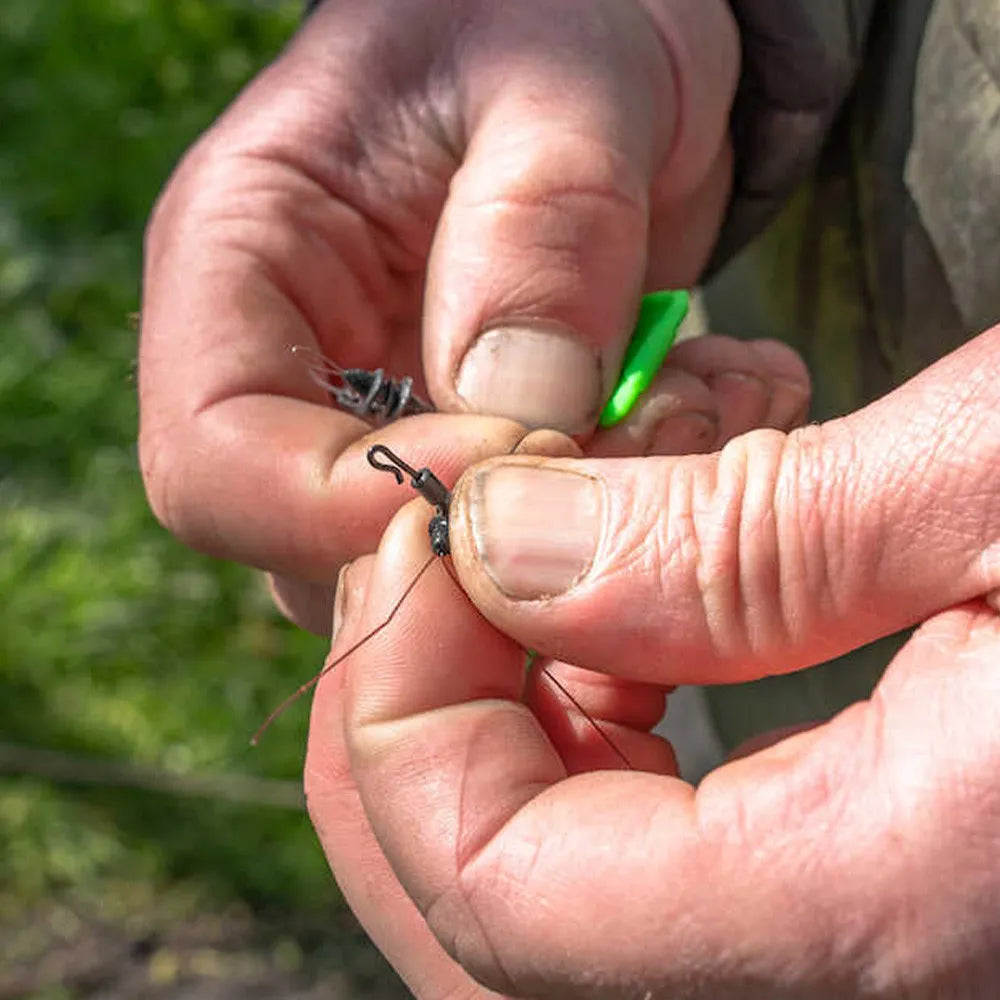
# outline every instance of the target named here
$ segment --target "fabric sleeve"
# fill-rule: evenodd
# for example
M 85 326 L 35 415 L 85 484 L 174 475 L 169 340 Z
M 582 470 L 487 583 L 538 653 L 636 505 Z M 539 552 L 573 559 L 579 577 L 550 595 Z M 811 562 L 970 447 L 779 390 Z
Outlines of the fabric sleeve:
M 708 271 L 714 271 L 765 228 L 816 161 L 829 130 L 853 84 L 862 60 L 871 16 L 878 0 L 729 0 L 741 32 L 742 75 L 731 118 L 735 155 L 735 180 L 731 203 Z M 307 0 L 307 12 L 323 0 Z
M 878 0 L 729 0 L 740 29 L 743 61 L 741 79 L 732 115 L 732 131 L 735 155 L 735 180 L 730 206 L 709 268 L 714 271 L 765 228 L 815 163 L 830 129 L 854 83 L 864 55 L 871 17 Z

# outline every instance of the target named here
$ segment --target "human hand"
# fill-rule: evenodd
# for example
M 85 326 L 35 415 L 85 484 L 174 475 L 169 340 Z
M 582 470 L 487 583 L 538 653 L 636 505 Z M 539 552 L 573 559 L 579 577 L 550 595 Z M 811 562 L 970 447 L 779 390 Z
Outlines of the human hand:
M 994 607 L 999 584 L 1000 493 L 996 486 L 1000 427 L 1000 327 L 979 338 L 879 403 L 840 421 L 784 435 L 755 431 L 712 457 L 613 461 L 497 459 L 475 468 L 458 484 L 451 512 L 453 553 L 463 587 L 503 633 L 488 626 L 439 566 L 379 635 L 335 671 L 316 696 L 307 773 L 311 815 L 351 903 L 418 996 L 477 995 L 471 976 L 511 995 L 561 997 L 949 997 L 992 997 L 1000 968 L 1000 879 L 995 861 L 1000 800 L 995 775 L 1000 755 L 1000 624 Z M 672 774 L 671 757 L 644 731 L 656 714 L 657 684 L 744 680 L 803 667 L 920 620 L 926 622 L 893 662 L 871 699 L 804 733 L 763 741 L 692 789 Z M 408 508 L 393 523 L 377 558 L 351 568 L 336 650 L 379 620 L 427 550 L 418 540 L 427 512 Z M 522 650 L 526 646 L 629 679 L 600 685 L 563 666 L 564 680 L 640 771 L 572 772 L 617 764 L 587 726 L 575 728 L 530 686 L 525 705 Z M 595 539 L 597 553 L 583 563 L 560 539 Z M 566 475 L 585 486 L 576 500 Z
M 142 468 L 153 509 L 169 528 L 195 548 L 272 571 L 288 613 L 319 630 L 328 630 L 330 587 L 342 562 L 373 550 L 400 497 L 390 484 L 372 478 L 363 458 L 367 425 L 333 408 L 289 346 L 311 347 L 339 363 L 413 375 L 444 415 L 402 421 L 379 432 L 380 440 L 452 482 L 472 462 L 495 453 L 494 429 L 467 416 L 479 412 L 570 431 L 585 441 L 614 381 L 642 287 L 689 286 L 704 267 L 725 208 L 731 179 L 727 125 L 738 60 L 738 39 L 723 0 L 569 0 L 443 4 L 417 0 L 321 4 L 283 56 L 257 79 L 186 157 L 159 201 L 148 231 L 139 372 Z M 727 437 L 758 423 L 787 427 L 802 416 L 808 385 L 797 359 L 776 344 L 755 348 L 715 339 L 680 351 L 631 422 L 591 440 L 593 453 L 711 450 Z

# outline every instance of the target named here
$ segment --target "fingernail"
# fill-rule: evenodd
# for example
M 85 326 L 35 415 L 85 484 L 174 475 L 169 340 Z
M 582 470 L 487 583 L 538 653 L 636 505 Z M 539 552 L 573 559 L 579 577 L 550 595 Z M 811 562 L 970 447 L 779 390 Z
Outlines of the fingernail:
M 759 377 L 751 373 L 736 371 L 719 372 L 709 377 L 707 381 L 710 387 L 717 396 L 724 396 L 735 401 L 742 402 L 748 396 L 752 396 L 756 400 L 768 398 L 770 391 L 768 385 Z
M 331 644 L 335 641 L 346 617 L 349 590 L 348 575 L 352 563 L 347 563 L 339 570 L 333 607 L 333 617 L 331 631 Z
M 459 370 L 456 383 L 457 392 L 472 411 L 514 419 L 530 427 L 544 427 L 572 434 L 588 430 L 596 419 L 601 399 L 600 361 L 592 349 L 571 336 L 542 328 L 512 326 L 489 330 L 482 334 L 467 352 Z
M 602 530 L 603 499 L 600 484 L 592 478 L 573 472 L 541 466 L 497 465 L 481 473 L 472 484 L 470 514 L 475 544 L 483 565 L 500 590 L 515 600 L 530 600 L 559 595 L 572 587 L 586 575 L 593 561 Z

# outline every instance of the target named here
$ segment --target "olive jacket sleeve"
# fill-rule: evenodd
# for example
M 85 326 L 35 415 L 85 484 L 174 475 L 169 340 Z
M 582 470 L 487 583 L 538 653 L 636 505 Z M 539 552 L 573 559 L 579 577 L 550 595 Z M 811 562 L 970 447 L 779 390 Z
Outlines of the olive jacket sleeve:
M 829 131 L 857 77 L 865 51 L 868 30 L 877 0 L 730 0 L 740 30 L 743 56 L 741 79 L 731 121 L 736 161 L 734 189 L 728 214 L 715 251 L 713 268 L 723 264 L 766 226 L 814 166 Z

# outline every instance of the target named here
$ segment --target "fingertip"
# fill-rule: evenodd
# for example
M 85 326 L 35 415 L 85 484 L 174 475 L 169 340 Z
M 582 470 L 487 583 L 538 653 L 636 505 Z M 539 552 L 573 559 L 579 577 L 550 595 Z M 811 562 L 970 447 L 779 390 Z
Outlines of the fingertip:
M 805 422 L 808 416 L 811 399 L 811 378 L 806 364 L 796 351 L 783 342 L 765 339 L 751 342 L 749 346 L 761 361 L 771 388 L 768 410 L 762 425 L 781 430 L 791 430 Z
M 797 351 L 788 344 L 776 339 L 762 338 L 747 342 L 748 346 L 761 361 L 766 371 L 773 376 L 785 379 L 806 389 L 811 385 L 811 377 L 807 366 Z
M 517 445 L 511 453 L 517 455 L 532 455 L 559 458 L 578 458 L 583 456 L 583 450 L 573 439 L 558 431 L 546 429 L 542 429 L 529 432 Z

